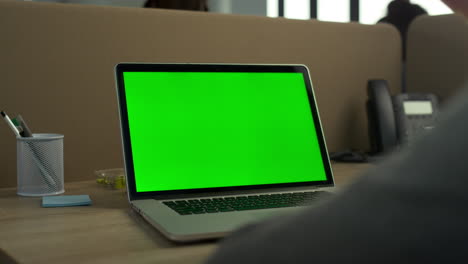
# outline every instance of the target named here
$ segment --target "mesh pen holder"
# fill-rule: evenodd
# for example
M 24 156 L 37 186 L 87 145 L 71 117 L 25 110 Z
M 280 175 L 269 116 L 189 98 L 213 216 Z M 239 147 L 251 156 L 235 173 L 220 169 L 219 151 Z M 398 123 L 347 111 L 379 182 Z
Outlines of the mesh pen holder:
M 64 136 L 59 134 L 33 134 L 33 137 L 27 137 L 17 138 L 17 194 L 24 196 L 43 196 L 60 194 L 64 192 L 64 174 L 63 151 L 63 140 Z

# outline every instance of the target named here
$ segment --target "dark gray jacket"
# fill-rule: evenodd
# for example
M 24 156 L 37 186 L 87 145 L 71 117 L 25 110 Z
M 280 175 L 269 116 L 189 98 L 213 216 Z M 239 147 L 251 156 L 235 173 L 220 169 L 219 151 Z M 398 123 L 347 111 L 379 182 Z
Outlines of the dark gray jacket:
M 238 264 L 259 263 L 353 263 L 468 263 L 468 96 L 465 92 L 449 111 L 444 112 L 440 122 L 430 135 L 423 138 L 412 147 L 392 156 L 382 164 L 371 169 L 352 185 L 322 204 L 292 216 L 272 219 L 266 222 L 245 227 L 224 240 L 214 255 L 209 258 L 208 263 Z

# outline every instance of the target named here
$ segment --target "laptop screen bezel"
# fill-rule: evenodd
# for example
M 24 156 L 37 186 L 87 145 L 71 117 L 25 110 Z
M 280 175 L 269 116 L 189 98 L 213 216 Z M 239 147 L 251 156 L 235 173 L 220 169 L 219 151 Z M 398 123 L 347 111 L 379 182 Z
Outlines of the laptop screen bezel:
M 197 194 L 235 191 L 264 190 L 277 188 L 298 187 L 326 187 L 334 185 L 332 172 L 322 128 L 315 98 L 307 67 L 305 65 L 247 64 L 157 64 L 135 63 L 119 63 L 115 68 L 121 132 L 123 148 L 124 161 L 127 183 L 127 189 L 130 200 L 155 198 L 160 199 L 189 194 Z M 241 186 L 195 189 L 190 189 L 163 191 L 137 192 L 134 171 L 133 159 L 129 124 L 128 120 L 125 90 L 125 84 L 123 76 L 123 72 L 261 72 L 301 73 L 304 79 L 317 136 L 326 177 L 326 180 L 301 182 Z

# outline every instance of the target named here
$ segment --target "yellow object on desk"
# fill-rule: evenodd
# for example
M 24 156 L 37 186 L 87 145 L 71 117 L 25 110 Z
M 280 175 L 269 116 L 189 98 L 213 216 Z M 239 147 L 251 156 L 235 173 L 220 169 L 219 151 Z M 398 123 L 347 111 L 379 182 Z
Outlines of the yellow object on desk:
M 97 176 L 96 183 L 111 187 L 114 189 L 122 189 L 126 187 L 125 174 L 123 169 L 121 168 L 115 168 L 113 169 L 109 169 L 99 170 L 95 171 L 95 175 Z

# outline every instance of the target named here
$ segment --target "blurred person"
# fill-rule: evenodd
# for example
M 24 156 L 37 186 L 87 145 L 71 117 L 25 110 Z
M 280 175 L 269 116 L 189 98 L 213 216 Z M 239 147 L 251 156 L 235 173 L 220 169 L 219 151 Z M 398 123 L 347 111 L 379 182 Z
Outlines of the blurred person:
M 394 0 L 388 4 L 387 9 L 387 15 L 383 18 L 378 21 L 378 23 L 387 23 L 392 25 L 396 27 L 400 33 L 402 44 L 402 75 L 401 90 L 403 93 L 406 92 L 406 64 L 407 50 L 406 52 L 407 33 L 408 29 L 412 21 L 418 16 L 427 14 L 426 10 L 419 6 L 420 5 L 411 4 L 409 0 Z
M 444 117 L 432 133 L 423 138 L 412 147 L 394 155 L 383 163 L 370 169 L 356 182 L 328 200 L 293 215 L 282 216 L 246 226 L 224 239 L 215 253 L 207 260 L 208 264 L 253 263 L 468 263 L 468 193 L 465 188 L 468 184 L 468 165 L 465 159 L 468 141 L 463 139 L 468 133 L 468 90 L 465 90 L 450 107 L 443 113 Z M 468 4 L 463 0 L 444 0 L 450 7 L 468 17 Z
M 394 0 L 388 4 L 387 11 L 387 15 L 378 21 L 378 23 L 387 23 L 392 25 L 396 27 L 400 33 L 402 41 L 402 56 L 404 62 L 406 59 L 406 45 L 407 33 L 409 26 L 414 19 L 419 16 L 427 14 L 427 11 L 418 5 L 412 4 L 407 0 Z

